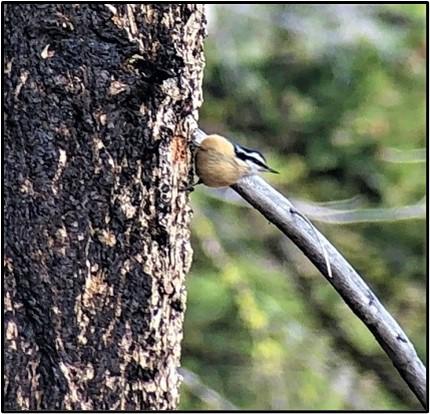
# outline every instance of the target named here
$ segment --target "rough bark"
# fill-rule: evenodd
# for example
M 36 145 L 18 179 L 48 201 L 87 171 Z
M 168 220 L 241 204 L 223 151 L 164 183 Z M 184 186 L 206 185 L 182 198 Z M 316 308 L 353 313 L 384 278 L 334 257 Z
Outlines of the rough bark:
M 174 409 L 178 401 L 180 347 L 185 303 L 184 277 L 189 268 L 192 254 L 189 239 L 190 210 L 186 193 L 180 189 L 187 185 L 190 168 L 189 133 L 196 125 L 197 110 L 201 103 L 202 51 L 205 24 L 202 6 L 195 4 L 87 5 L 86 4 L 6 5 L 3 10 L 5 30 L 4 123 L 4 202 L 5 224 L 4 261 L 5 270 L 4 289 L 5 318 L 4 393 L 6 409 L 109 409 L 113 410 Z

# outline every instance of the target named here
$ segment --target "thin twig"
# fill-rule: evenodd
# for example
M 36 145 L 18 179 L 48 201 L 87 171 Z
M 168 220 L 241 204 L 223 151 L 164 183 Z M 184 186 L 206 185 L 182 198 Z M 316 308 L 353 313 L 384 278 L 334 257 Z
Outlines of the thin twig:
M 196 374 L 182 367 L 178 369 L 183 378 L 183 382 L 194 395 L 204 402 L 211 408 L 222 410 L 239 410 L 237 407 L 217 392 L 211 388 L 204 384 L 200 377 Z
M 426 386 L 426 368 L 419 358 L 412 343 L 402 329 L 359 275 L 340 253 L 318 230 L 312 231 L 307 223 L 296 219 L 292 209 L 296 210 L 289 200 L 277 191 L 259 176 L 253 175 L 242 179 L 236 184 L 231 187 L 296 244 L 333 286 L 345 302 L 372 333 L 404 380 L 420 401 L 425 409 L 427 405 Z M 333 276 L 329 277 L 321 243 L 328 254 Z M 195 134 L 197 140 L 201 140 L 206 134 L 198 129 Z

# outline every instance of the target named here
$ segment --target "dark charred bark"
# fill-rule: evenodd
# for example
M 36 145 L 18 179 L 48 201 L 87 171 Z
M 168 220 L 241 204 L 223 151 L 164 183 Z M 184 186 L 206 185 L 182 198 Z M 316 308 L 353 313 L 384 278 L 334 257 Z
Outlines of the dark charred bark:
M 4 189 L 5 242 L 4 247 L 5 408 L 17 410 L 36 409 L 110 409 L 114 410 L 175 409 L 178 399 L 180 346 L 185 302 L 184 277 L 190 266 L 192 252 L 189 241 L 190 210 L 186 192 L 180 190 L 188 184 L 191 157 L 189 149 L 190 131 L 196 126 L 197 110 L 201 103 L 202 49 L 205 23 L 201 4 L 149 5 L 21 4 L 4 5 Z

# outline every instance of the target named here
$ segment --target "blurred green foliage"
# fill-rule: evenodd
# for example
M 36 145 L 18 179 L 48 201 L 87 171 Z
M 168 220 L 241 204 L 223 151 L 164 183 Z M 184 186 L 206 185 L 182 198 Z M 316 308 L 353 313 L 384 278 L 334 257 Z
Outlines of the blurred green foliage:
M 361 207 L 391 208 L 419 203 L 426 194 L 426 164 L 420 160 L 399 163 L 391 155 L 425 147 L 426 76 L 425 5 L 277 5 L 208 5 L 209 31 L 205 52 L 207 60 L 204 83 L 204 102 L 200 124 L 205 131 L 225 134 L 241 144 L 262 150 L 272 166 L 282 173 L 278 176 L 267 176 L 268 180 L 287 196 L 315 202 L 349 199 L 360 194 Z M 200 187 L 192 195 L 194 214 L 193 229 L 194 263 L 187 282 L 188 299 L 183 346 L 183 366 L 198 375 L 204 384 L 241 409 L 371 409 L 411 409 L 420 407 L 372 336 L 301 253 L 258 213 L 236 200 L 224 199 L 218 193 Z M 426 363 L 425 240 L 425 217 L 406 220 L 339 224 L 316 223 L 360 273 L 411 338 L 422 360 Z M 223 408 L 207 402 L 185 383 L 182 388 L 181 409 L 210 409 Z

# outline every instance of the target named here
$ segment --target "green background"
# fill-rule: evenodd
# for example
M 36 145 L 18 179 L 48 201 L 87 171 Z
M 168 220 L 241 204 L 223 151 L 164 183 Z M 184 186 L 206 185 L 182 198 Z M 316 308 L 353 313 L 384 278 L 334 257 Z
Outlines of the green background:
M 425 5 L 226 5 L 206 5 L 209 23 L 205 51 L 204 103 L 200 115 L 200 125 L 207 133 L 218 132 L 248 147 L 259 148 L 279 174 L 264 176 L 271 184 L 295 202 L 359 272 L 412 340 L 422 361 L 426 364 L 426 242 L 425 237 L 426 149 L 426 76 Z M 182 365 L 186 370 L 180 409 L 225 409 L 234 406 L 241 409 L 417 409 L 421 408 L 372 336 L 322 276 L 286 237 L 231 192 L 215 191 L 199 186 L 191 195 L 194 212 L 192 235 L 195 262 L 187 279 L 188 299 L 184 333 Z

